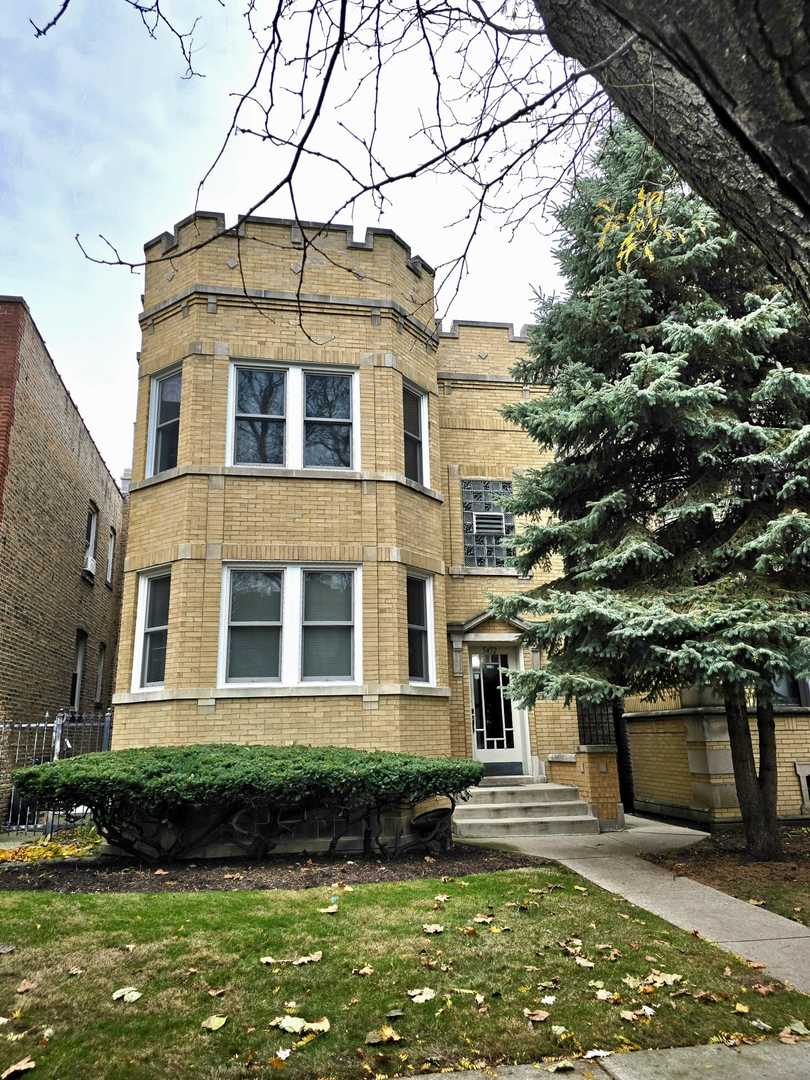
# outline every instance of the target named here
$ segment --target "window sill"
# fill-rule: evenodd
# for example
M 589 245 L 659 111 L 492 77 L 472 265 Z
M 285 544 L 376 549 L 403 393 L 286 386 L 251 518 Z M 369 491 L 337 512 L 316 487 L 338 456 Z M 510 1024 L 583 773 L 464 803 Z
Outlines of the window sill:
M 330 683 L 326 684 L 300 684 L 287 686 L 263 684 L 247 687 L 233 687 L 175 689 L 141 690 L 114 695 L 113 705 L 123 705 L 154 701 L 189 701 L 214 703 L 218 700 L 258 698 L 366 697 L 389 696 L 425 696 L 443 698 L 450 698 L 450 688 L 417 684 L 375 683 L 361 684 Z
M 482 567 L 462 566 L 457 565 L 449 567 L 448 574 L 456 577 L 467 576 L 511 577 L 528 581 L 532 579 L 528 578 L 522 578 L 517 569 L 512 567 Z

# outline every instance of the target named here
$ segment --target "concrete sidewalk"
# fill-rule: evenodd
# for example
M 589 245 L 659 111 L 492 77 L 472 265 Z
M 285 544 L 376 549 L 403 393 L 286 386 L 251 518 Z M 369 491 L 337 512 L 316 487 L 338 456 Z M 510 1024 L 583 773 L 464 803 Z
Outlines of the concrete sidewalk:
M 576 1077 L 586 1080 L 693 1080 L 704 1077 L 714 1080 L 807 1080 L 810 1075 L 810 1042 L 793 1045 L 784 1045 L 774 1040 L 735 1048 L 711 1045 L 616 1054 L 600 1060 L 575 1062 L 575 1072 L 564 1072 L 554 1075 Z M 450 1074 L 452 1080 L 536 1080 L 538 1076 L 551 1071 L 551 1065 L 531 1064 L 486 1071 L 469 1071 Z M 422 1080 L 445 1080 L 446 1074 L 426 1074 Z
M 688 931 L 695 931 L 726 949 L 749 960 L 765 964 L 768 974 L 810 994 L 810 928 L 737 899 L 639 858 L 640 854 L 673 850 L 694 844 L 708 834 L 699 831 L 652 821 L 628 815 L 626 829 L 617 832 L 578 836 L 515 837 L 506 842 L 480 842 L 491 846 L 555 860 L 602 887 Z M 810 1069 L 803 1075 L 810 1077 Z

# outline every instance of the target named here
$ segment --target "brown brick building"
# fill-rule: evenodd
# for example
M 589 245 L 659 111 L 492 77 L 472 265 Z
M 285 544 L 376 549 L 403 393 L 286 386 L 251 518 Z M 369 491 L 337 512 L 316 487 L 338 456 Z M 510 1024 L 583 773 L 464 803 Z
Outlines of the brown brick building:
M 0 722 L 40 721 L 46 713 L 69 705 L 84 711 L 107 707 L 110 703 L 116 654 L 125 532 L 124 500 L 57 371 L 23 299 L 0 296 Z M 4 763 L 0 759 L 0 782 Z
M 576 715 L 558 703 L 546 703 L 527 715 L 503 697 L 500 670 L 540 662 L 517 645 L 518 627 L 488 618 L 487 593 L 528 587 L 507 564 L 504 540 L 515 528 L 496 501 L 518 470 L 541 463 L 536 446 L 501 418 L 499 407 L 530 392 L 509 374 L 527 341 L 503 323 L 463 322 L 439 333 L 434 316 L 433 270 L 389 230 L 373 229 L 358 243 L 346 227 L 328 226 L 302 262 L 301 235 L 288 220 L 250 218 L 236 235 L 222 236 L 223 216 L 199 212 L 147 245 L 139 391 L 117 685 L 114 746 L 227 740 L 340 744 L 481 757 L 495 771 L 537 774 L 551 751 L 573 753 L 578 743 Z M 212 236 L 213 242 L 180 258 L 157 262 Z

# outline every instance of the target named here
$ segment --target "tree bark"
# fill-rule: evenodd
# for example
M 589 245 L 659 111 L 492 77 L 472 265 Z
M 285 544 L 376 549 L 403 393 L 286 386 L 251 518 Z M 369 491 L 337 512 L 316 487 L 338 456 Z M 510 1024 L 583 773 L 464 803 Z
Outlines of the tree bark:
M 769 809 L 757 774 L 744 687 L 740 684 L 731 684 L 724 689 L 724 700 L 736 789 L 743 823 L 748 854 L 754 859 L 763 860 L 777 858 L 780 853 L 778 833 L 776 828 L 775 779 L 772 785 L 774 804 Z M 772 751 L 775 767 L 775 736 Z
M 640 39 L 597 75 L 612 101 L 629 116 L 696 192 L 720 212 L 761 251 L 772 272 L 810 309 L 810 13 L 802 0 L 716 0 L 710 5 L 689 0 L 534 0 L 554 49 L 588 67 L 611 53 L 635 31 Z
M 759 774 L 758 779 L 762 800 L 766 826 L 775 839 L 777 853 L 781 853 L 781 845 L 779 840 L 777 799 L 778 795 L 778 772 L 777 749 L 773 694 L 757 693 L 757 721 L 759 752 Z

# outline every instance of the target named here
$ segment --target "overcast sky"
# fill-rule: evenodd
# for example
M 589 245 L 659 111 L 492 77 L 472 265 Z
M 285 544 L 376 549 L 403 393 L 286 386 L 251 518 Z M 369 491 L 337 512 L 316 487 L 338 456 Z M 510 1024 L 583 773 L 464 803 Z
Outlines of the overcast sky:
M 174 0 L 180 22 L 191 10 L 204 12 L 196 36 L 198 65 L 207 78 L 183 80 L 180 54 L 170 39 L 150 40 L 131 11 L 111 0 L 73 0 L 69 14 L 46 39 L 35 40 L 27 17 L 43 21 L 57 8 L 56 0 L 16 0 L 5 5 L 0 30 L 0 274 L 0 294 L 24 295 L 61 375 L 115 477 L 130 464 L 135 402 L 141 278 L 123 269 L 98 267 L 85 259 L 73 239 L 76 233 L 99 254 L 98 234 L 107 235 L 127 258 L 139 259 L 144 241 L 169 228 L 192 210 L 197 182 L 215 153 L 233 105 L 228 95 L 243 86 L 252 59 L 241 18 L 232 3 L 223 10 L 214 0 Z M 447 317 L 524 323 L 532 317 L 532 287 L 558 288 L 543 222 L 534 222 L 512 242 L 493 226 L 483 230 L 473 251 L 469 274 Z M 458 240 L 446 227 L 458 213 L 458 194 L 448 181 L 429 181 L 419 189 L 396 188 L 382 222 L 369 209 L 354 215 L 355 228 L 378 224 L 394 229 L 433 266 L 456 253 Z M 254 200 L 268 166 L 265 149 L 242 137 L 206 187 L 200 207 L 224 212 L 229 223 Z M 301 217 L 318 220 L 334 211 L 330 193 L 315 175 L 297 190 Z M 260 210 L 265 215 L 287 215 L 290 207 L 281 200 Z M 386 115 L 388 136 L 397 138 L 397 117 Z

